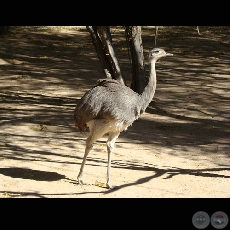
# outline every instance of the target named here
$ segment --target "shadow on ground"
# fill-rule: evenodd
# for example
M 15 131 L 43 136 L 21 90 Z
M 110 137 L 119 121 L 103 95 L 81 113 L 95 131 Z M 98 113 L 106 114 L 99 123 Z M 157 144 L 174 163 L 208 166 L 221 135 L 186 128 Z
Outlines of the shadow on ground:
M 80 165 L 84 150 L 84 142 L 87 135 L 80 134 L 73 124 L 73 111 L 78 100 L 96 81 L 104 76 L 89 35 L 85 28 L 61 29 L 42 27 L 25 27 L 19 28 L 13 27 L 8 33 L 1 36 L 0 43 L 1 48 L 0 53 L 0 120 L 1 128 L 0 133 L 1 161 L 23 161 L 56 163 L 60 165 L 69 164 Z M 182 155 L 186 158 L 190 158 L 196 148 L 200 154 L 219 154 L 229 157 L 230 115 L 229 71 L 230 37 L 229 27 L 200 27 L 201 34 L 200 36 L 190 27 L 163 27 L 159 29 L 159 35 L 158 46 L 174 54 L 173 58 L 161 60 L 157 65 L 157 73 L 158 81 L 155 96 L 143 116 L 124 132 L 120 136 L 117 142 L 117 148 L 126 148 L 126 144 L 131 142 L 150 149 L 167 147 L 173 150 L 169 154 Z M 224 175 L 212 173 L 217 168 L 195 169 L 172 168 L 164 169 L 143 164 L 139 165 L 127 161 L 123 162 L 114 160 L 111 167 L 154 172 L 151 176 L 139 179 L 134 184 L 143 184 L 156 177 L 165 176 L 165 180 L 179 174 L 207 177 L 220 177 Z M 7 167 L 1 167 L 0 174 L 11 177 L 41 181 L 52 181 L 66 179 L 67 177 L 60 173 L 11 166 Z M 127 50 L 121 48 L 126 46 L 122 29 L 113 31 L 113 35 L 116 39 L 116 48 L 128 83 L 130 83 L 130 65 Z M 145 27 L 143 31 L 143 41 L 144 51 L 148 52 L 154 46 L 154 34 L 152 29 Z M 88 157 L 88 162 L 97 166 L 107 162 L 102 159 Z M 215 163 L 221 167 L 218 171 L 229 170 L 228 164 Z M 121 188 L 134 185 L 126 183 Z M 104 193 L 110 193 L 114 190 L 109 190 Z M 209 160 L 215 162 L 214 158 Z M 98 151 L 102 150 L 96 147 Z

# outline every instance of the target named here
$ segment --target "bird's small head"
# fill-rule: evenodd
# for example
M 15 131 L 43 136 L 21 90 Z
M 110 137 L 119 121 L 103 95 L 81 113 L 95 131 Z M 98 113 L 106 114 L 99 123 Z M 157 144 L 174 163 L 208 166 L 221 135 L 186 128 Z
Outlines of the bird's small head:
M 149 53 L 149 61 L 153 60 L 157 61 L 159 58 L 169 56 L 173 56 L 173 54 L 169 53 L 168 53 L 164 50 L 160 48 L 156 48 L 152 49 Z

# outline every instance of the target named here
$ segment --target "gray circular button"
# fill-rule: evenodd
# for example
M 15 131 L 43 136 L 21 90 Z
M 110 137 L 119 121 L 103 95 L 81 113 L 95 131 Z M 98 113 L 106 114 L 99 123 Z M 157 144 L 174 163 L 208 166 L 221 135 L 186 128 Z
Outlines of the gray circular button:
M 198 211 L 200 212 L 197 212 L 193 215 L 192 220 L 193 225 L 198 229 L 205 229 L 210 223 L 210 218 L 208 214 L 207 213 L 203 211 Z
M 222 229 L 226 227 L 228 223 L 228 216 L 226 215 L 227 214 L 221 211 L 218 211 L 214 213 L 211 217 L 211 223 L 214 228 L 218 229 Z

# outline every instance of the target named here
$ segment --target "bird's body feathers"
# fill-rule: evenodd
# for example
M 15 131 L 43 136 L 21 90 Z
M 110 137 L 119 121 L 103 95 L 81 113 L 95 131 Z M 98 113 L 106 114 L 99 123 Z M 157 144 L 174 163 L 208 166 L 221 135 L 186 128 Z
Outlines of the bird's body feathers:
M 128 87 L 123 85 L 116 80 L 108 79 L 104 79 L 99 81 L 97 85 L 87 92 L 80 100 L 77 105 L 75 109 L 74 116 L 75 124 L 82 133 L 87 127 L 87 123 L 93 119 L 104 119 L 110 121 L 116 121 L 116 125 L 119 127 L 128 125 L 138 118 L 140 114 L 137 103 L 139 95 L 132 90 Z

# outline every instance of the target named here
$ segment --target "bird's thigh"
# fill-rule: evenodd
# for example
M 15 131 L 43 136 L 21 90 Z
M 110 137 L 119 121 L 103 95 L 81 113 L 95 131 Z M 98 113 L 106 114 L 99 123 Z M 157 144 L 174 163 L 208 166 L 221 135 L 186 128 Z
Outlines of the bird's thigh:
M 108 122 L 104 119 L 94 119 L 87 123 L 88 126 L 90 130 L 90 136 L 89 136 L 92 141 L 95 141 L 100 138 L 106 133 L 108 133 L 110 127 L 109 126 L 109 122 Z

